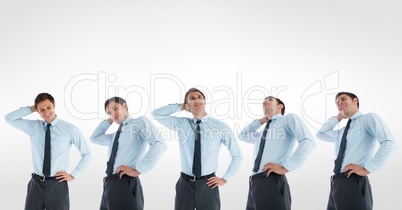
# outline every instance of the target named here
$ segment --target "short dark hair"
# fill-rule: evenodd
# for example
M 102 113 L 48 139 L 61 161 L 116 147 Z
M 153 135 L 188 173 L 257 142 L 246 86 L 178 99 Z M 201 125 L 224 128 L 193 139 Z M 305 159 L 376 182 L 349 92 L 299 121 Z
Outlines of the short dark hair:
M 54 100 L 53 96 L 48 93 L 41 93 L 39 94 L 38 94 L 34 101 L 34 105 L 36 109 L 37 107 L 37 105 L 41 102 L 47 100 L 48 100 L 54 105 L 55 100 Z
M 188 95 L 192 93 L 193 92 L 199 92 L 203 97 L 205 101 L 205 96 L 199 89 L 195 88 L 192 88 L 190 89 L 186 92 L 184 100 L 184 104 L 187 104 L 188 103 L 187 99 Z
M 269 98 L 273 98 L 277 101 L 278 105 L 281 105 L 282 103 L 283 107 L 281 111 L 281 114 L 284 115 L 285 113 L 285 105 L 283 101 L 278 98 L 271 96 L 266 97 L 265 99 Z
M 357 106 L 359 109 L 359 101 L 358 97 L 354 94 L 349 92 L 338 92 L 335 97 L 335 101 L 336 103 L 339 96 L 344 94 L 348 96 L 353 100 L 353 99 L 357 98 Z
M 105 101 L 104 106 L 105 112 L 106 110 L 106 109 L 110 102 L 113 102 L 121 104 L 123 107 L 124 102 L 125 103 L 127 104 L 125 100 L 123 98 L 115 96 L 116 97 L 113 97 Z

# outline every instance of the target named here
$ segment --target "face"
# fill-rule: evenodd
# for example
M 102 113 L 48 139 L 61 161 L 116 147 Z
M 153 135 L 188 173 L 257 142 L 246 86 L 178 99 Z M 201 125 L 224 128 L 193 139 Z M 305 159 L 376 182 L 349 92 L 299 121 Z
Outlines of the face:
M 190 93 L 187 98 L 187 102 L 186 106 L 192 113 L 199 112 L 204 112 L 205 110 L 205 100 L 201 93 L 197 91 L 193 91 L 195 92 Z
M 271 117 L 277 114 L 281 113 L 281 109 L 283 106 L 282 104 L 278 105 L 278 101 L 274 98 L 270 97 L 267 97 L 263 102 L 263 109 L 264 115 L 267 115 Z
M 125 103 L 122 105 L 113 101 L 109 103 L 106 108 L 106 112 L 115 123 L 119 124 L 123 122 L 128 116 L 128 111 L 126 103 Z
M 339 112 L 344 116 L 350 118 L 353 114 L 357 112 L 358 110 L 357 104 L 358 100 L 357 98 L 353 99 L 349 96 L 345 94 L 341 94 L 337 99 L 336 102 Z
M 51 103 L 50 100 L 47 99 L 43 101 L 38 103 L 36 106 L 38 112 L 42 119 L 47 123 L 51 123 L 56 117 L 55 110 L 54 112 L 55 106 L 55 104 Z

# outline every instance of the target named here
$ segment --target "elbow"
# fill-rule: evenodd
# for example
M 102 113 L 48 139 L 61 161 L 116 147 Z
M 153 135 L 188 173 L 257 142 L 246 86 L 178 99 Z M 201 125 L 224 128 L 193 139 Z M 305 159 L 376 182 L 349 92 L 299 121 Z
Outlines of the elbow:
M 11 117 L 9 115 L 5 115 L 4 118 L 6 122 L 10 124 L 12 121 Z
M 92 152 L 87 152 L 89 153 L 85 154 L 86 159 L 89 161 L 91 161 L 93 159 L 93 155 Z
M 158 115 L 159 116 L 156 110 L 154 110 L 151 112 L 151 116 L 155 119 L 158 119 Z
M 243 133 L 239 133 L 238 136 L 237 136 L 239 140 L 244 141 L 246 140 L 245 135 Z
M 92 135 L 92 136 L 89 137 L 90 142 L 94 143 L 95 141 L 96 143 L 96 137 Z
M 162 147 L 163 151 L 166 151 L 167 149 L 167 145 L 163 140 L 163 144 Z

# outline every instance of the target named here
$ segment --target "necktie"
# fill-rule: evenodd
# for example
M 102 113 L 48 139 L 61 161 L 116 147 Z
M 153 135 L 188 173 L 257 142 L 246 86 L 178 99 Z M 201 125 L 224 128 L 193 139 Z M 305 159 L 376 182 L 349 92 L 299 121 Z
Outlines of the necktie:
M 107 176 L 111 176 L 113 173 L 113 169 L 115 161 L 115 158 L 117 153 L 118 145 L 118 141 L 121 131 L 123 124 L 124 123 L 121 123 L 116 133 L 114 140 L 110 157 L 108 162 L 107 163 L 107 167 L 106 172 Z
M 193 174 L 197 177 L 201 177 L 201 142 L 200 127 L 199 123 L 200 125 L 201 120 L 197 120 L 197 124 L 196 129 L 194 153 L 193 164 Z
M 261 161 L 262 155 L 266 140 L 266 135 L 270 125 L 271 121 L 271 118 L 267 123 L 265 128 L 264 129 L 261 139 L 259 147 L 259 150 L 256 158 L 255 161 L 253 169 L 253 172 L 258 172 Z
M 51 143 L 50 145 L 51 137 L 50 128 L 51 124 L 47 124 L 45 136 L 45 143 L 44 154 L 43 171 L 42 171 L 45 177 L 49 177 L 50 176 L 51 162 L 50 163 L 51 155 Z
M 341 142 L 339 150 L 337 159 L 333 162 L 335 162 L 335 166 L 333 171 L 335 175 L 336 174 L 339 174 L 341 169 L 341 167 L 343 160 L 346 147 L 346 138 L 349 127 L 350 127 L 351 119 L 349 119 L 346 126 L 342 136 Z

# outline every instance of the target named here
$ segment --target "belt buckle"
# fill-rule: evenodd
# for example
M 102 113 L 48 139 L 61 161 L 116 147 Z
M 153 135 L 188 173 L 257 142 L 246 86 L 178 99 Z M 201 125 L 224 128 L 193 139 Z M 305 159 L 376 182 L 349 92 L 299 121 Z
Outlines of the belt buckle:
M 43 179 L 38 179 L 43 182 L 44 182 L 46 178 L 47 177 L 43 176 Z
M 194 175 L 192 179 L 189 180 L 193 182 L 196 180 L 196 176 Z

